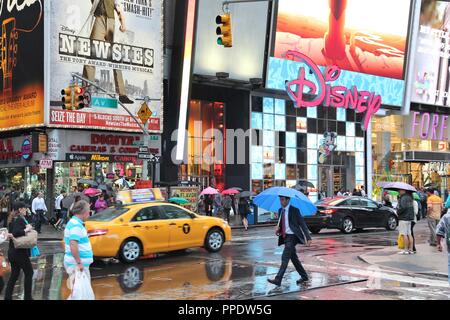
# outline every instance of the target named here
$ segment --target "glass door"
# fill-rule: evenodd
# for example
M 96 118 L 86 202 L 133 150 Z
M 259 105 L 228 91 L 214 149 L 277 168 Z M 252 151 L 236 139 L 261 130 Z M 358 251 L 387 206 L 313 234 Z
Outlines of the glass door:
M 331 197 L 334 195 L 333 190 L 332 169 L 332 167 L 326 166 L 319 166 L 319 193 L 320 193 L 326 197 Z

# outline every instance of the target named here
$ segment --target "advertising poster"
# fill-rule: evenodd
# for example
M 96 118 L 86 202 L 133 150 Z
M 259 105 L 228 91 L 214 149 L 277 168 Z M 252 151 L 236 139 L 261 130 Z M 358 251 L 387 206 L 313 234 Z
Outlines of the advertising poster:
M 449 106 L 450 102 L 448 96 L 450 89 L 449 76 L 450 42 L 450 3 L 445 1 L 428 1 L 422 0 L 417 43 L 417 46 L 414 63 L 414 80 L 411 101 L 413 102 L 434 105 Z
M 170 190 L 170 198 L 175 197 L 180 197 L 185 199 L 189 201 L 189 203 L 184 205 L 180 205 L 190 210 L 196 211 L 199 194 L 199 188 L 197 187 L 171 187 Z
M 20 2 L 10 1 L 0 4 L 1 36 L 1 57 L 0 72 L 2 76 L 0 83 L 0 131 L 6 130 L 44 125 L 44 17 L 43 10 L 44 0 Z
M 273 51 L 273 55 L 269 60 L 269 68 L 267 84 L 269 88 L 284 89 L 285 79 L 297 79 L 300 62 L 294 60 L 287 55 L 288 51 L 295 51 L 307 56 L 316 64 L 322 67 L 336 66 L 342 69 L 339 80 L 337 84 L 349 88 L 357 86 L 359 90 L 366 90 L 380 94 L 385 105 L 402 106 L 405 84 L 405 64 L 411 0 L 399 0 L 395 1 L 383 0 L 375 2 L 367 0 L 280 0 L 278 6 L 277 20 L 274 31 L 275 39 Z
M 50 50 L 51 60 L 50 107 L 49 122 L 50 126 L 102 129 L 122 131 L 140 131 L 139 126 L 127 112 L 117 103 L 119 99 L 136 117 L 143 101 L 138 100 L 146 97 L 159 101 L 149 101 L 150 117 L 148 123 L 150 132 L 161 132 L 163 122 L 162 105 L 163 83 L 163 39 L 162 0 L 83 0 L 77 1 L 59 0 L 51 2 L 51 14 L 53 18 L 51 22 Z M 62 99 L 64 95 L 61 91 L 72 84 L 73 72 L 116 95 L 112 98 L 94 87 L 82 86 L 81 92 L 77 92 L 76 98 L 81 98 L 76 103 L 63 106 Z

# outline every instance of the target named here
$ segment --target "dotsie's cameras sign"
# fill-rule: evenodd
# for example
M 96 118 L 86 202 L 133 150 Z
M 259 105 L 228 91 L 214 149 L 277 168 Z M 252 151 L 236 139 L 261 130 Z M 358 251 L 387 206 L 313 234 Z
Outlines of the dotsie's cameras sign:
M 300 108 L 305 107 L 316 107 L 322 105 L 326 107 L 353 109 L 358 113 L 364 113 L 362 128 L 366 130 L 370 122 L 371 117 L 380 109 L 382 102 L 381 95 L 366 91 L 359 91 L 355 85 L 350 89 L 341 85 L 332 86 L 330 83 L 338 80 L 342 70 L 336 66 L 328 66 L 322 75 L 318 65 L 311 59 L 307 56 L 297 51 L 287 51 L 286 56 L 299 61 L 305 65 L 309 70 L 308 75 L 305 67 L 299 67 L 299 74 L 297 79 L 286 82 L 286 90 L 289 96 L 294 102 L 296 107 Z M 314 96 L 310 99 L 306 95 Z

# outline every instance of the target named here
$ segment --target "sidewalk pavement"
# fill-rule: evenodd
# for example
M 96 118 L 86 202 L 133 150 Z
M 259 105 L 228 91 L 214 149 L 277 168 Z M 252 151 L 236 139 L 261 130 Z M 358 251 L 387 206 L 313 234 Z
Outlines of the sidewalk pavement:
M 369 264 L 404 272 L 409 273 L 423 274 L 435 276 L 448 277 L 448 256 L 445 246 L 442 252 L 437 251 L 436 247 L 433 247 L 428 244 L 420 244 L 416 245 L 417 253 L 409 255 L 399 255 L 398 253 L 400 250 L 395 246 L 365 254 L 359 256 L 360 259 Z

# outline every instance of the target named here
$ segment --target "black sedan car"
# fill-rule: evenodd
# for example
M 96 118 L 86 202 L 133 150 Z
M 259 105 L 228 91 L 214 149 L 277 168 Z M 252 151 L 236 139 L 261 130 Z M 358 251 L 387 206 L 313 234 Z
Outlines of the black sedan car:
M 366 228 L 374 228 L 381 227 L 390 230 L 396 230 L 398 223 L 398 218 L 395 210 L 367 198 L 354 196 L 350 197 L 337 197 L 324 199 L 316 203 L 317 213 L 313 216 L 305 217 L 306 223 L 311 232 L 315 234 L 319 233 L 321 229 L 338 229 L 347 234 L 351 233 L 354 229 L 359 230 Z

